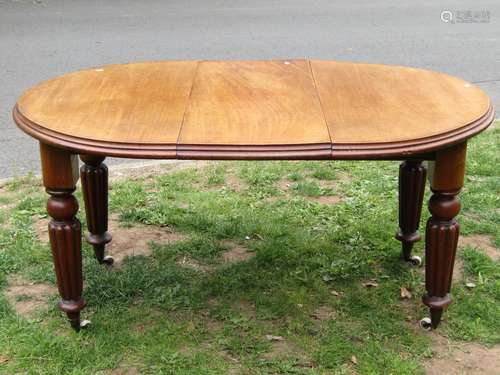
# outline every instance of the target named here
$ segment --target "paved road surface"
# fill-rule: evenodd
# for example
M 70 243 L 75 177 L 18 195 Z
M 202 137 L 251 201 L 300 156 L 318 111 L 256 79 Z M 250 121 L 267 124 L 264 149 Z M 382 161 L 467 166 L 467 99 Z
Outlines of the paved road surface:
M 336 2 L 332 0 L 216 0 L 124 1 L 0 0 L 0 178 L 39 171 L 37 143 L 17 129 L 11 120 L 10 110 L 21 90 L 42 80 L 78 69 L 110 63 L 165 59 L 229 59 L 316 58 L 375 62 L 416 66 L 450 73 L 478 83 L 492 98 L 500 114 L 500 0 L 485 1 L 377 0 Z M 489 11 L 490 23 L 445 23 L 440 19 L 443 10 L 458 11 Z M 473 14 L 471 21 L 481 21 L 487 18 Z M 111 164 L 125 161 L 112 159 Z

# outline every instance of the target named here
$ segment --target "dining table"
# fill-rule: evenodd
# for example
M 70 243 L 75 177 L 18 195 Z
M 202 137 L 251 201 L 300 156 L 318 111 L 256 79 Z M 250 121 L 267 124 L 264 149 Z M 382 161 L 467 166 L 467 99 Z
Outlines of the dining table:
M 50 244 L 60 297 L 59 308 L 66 313 L 73 328 L 78 331 L 84 324 L 80 314 L 86 304 L 83 294 L 82 249 L 82 228 L 77 216 L 79 205 L 74 194 L 80 178 L 88 233 L 85 239 L 92 245 L 98 262 L 112 266 L 113 260 L 104 249 L 112 238 L 108 230 L 108 170 L 104 162 L 107 157 L 153 159 L 232 160 L 399 160 L 399 228 L 395 236 L 402 244 L 402 259 L 419 264 L 422 260 L 411 253 L 414 243 L 420 239 L 419 224 L 427 179 L 432 193 L 428 203 L 429 216 L 425 230 L 425 293 L 421 299 L 431 313 L 420 321 L 424 329 L 437 328 L 444 310 L 451 302 L 450 289 L 460 227 L 456 219 L 461 207 L 459 195 L 464 183 L 467 141 L 488 127 L 494 119 L 494 111 L 487 95 L 476 85 L 447 74 L 409 67 L 353 62 L 307 59 L 260 61 L 212 60 L 196 61 L 155 61 L 99 66 L 63 75 L 43 82 L 23 92 L 13 108 L 13 118 L 18 127 L 39 142 L 43 184 L 48 194 L 47 211 L 51 219 L 48 225 Z

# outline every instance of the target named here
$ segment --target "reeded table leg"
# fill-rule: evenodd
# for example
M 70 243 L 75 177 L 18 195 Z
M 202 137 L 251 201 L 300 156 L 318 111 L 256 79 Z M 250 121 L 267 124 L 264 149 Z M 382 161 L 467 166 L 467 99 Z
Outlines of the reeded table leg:
M 107 231 L 108 227 L 108 171 L 107 167 L 103 162 L 105 158 L 101 156 L 85 155 L 79 156 L 84 163 L 80 171 L 86 212 L 87 226 L 90 233 L 87 235 L 87 242 L 93 246 L 96 259 L 102 264 L 113 265 L 113 258 L 109 256 L 104 256 L 105 245 L 111 241 L 112 237 Z
M 83 281 L 82 274 L 81 229 L 80 222 L 75 216 L 78 210 L 78 203 L 73 194 L 78 177 L 78 159 L 66 151 L 44 144 L 40 144 L 43 178 L 43 182 L 50 197 L 47 204 L 47 210 L 52 219 L 48 225 L 50 241 L 59 292 L 62 299 L 59 303 L 59 308 L 66 313 L 73 328 L 78 331 L 80 327 L 80 311 L 85 307 L 86 303 L 82 297 Z
M 426 225 L 426 293 L 423 297 L 423 301 L 430 309 L 431 320 L 430 326 L 435 329 L 440 323 L 442 312 L 452 302 L 450 293 L 453 269 L 459 233 L 459 226 L 454 217 L 460 212 L 460 205 L 458 194 L 463 186 L 466 150 L 466 144 L 463 143 L 437 153 L 435 162 L 431 164 L 429 172 L 430 176 L 432 195 L 429 202 L 429 210 L 432 215 Z
M 418 230 L 425 187 L 426 175 L 426 170 L 421 161 L 415 160 L 407 160 L 400 165 L 399 174 L 399 230 L 396 234 L 396 239 L 402 242 L 402 251 L 404 259 L 417 264 L 421 263 L 420 258 L 416 256 L 412 257 L 411 252 L 414 242 L 419 241 L 421 237 Z

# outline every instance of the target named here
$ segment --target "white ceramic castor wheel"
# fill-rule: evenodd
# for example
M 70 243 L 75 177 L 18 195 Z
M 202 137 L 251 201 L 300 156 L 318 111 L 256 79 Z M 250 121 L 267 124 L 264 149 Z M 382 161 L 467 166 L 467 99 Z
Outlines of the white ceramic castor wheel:
M 422 265 L 422 260 L 420 256 L 414 255 L 409 259 L 409 261 L 412 265 L 417 266 L 417 267 Z
M 80 323 L 80 328 L 83 329 L 84 329 L 91 325 L 91 321 L 89 320 L 82 320 Z
M 420 327 L 425 330 L 428 331 L 430 331 L 432 328 L 432 323 L 430 318 L 428 317 L 424 317 L 426 318 L 421 319 L 419 323 Z
M 111 256 L 105 256 L 102 261 L 102 264 L 109 265 L 107 266 L 112 266 L 114 263 L 114 258 Z

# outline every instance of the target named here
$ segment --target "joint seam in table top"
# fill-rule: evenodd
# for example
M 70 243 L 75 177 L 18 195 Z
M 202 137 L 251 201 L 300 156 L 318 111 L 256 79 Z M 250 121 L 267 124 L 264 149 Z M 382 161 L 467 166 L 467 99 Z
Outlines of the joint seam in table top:
M 323 104 L 321 100 L 321 98 L 319 94 L 318 87 L 315 76 L 313 71 L 312 66 L 310 59 L 306 59 L 309 69 L 309 70 L 314 87 L 315 93 L 320 106 L 323 118 L 330 140 L 331 147 L 333 148 L 334 142 L 327 122 Z
M 180 128 L 179 126 L 179 131 L 175 145 L 179 145 L 180 139 L 186 116 L 191 100 L 192 93 L 194 88 L 195 81 L 198 74 L 200 63 L 198 59 L 197 64 L 193 76 L 189 93 L 188 98 L 186 102 L 182 118 Z

